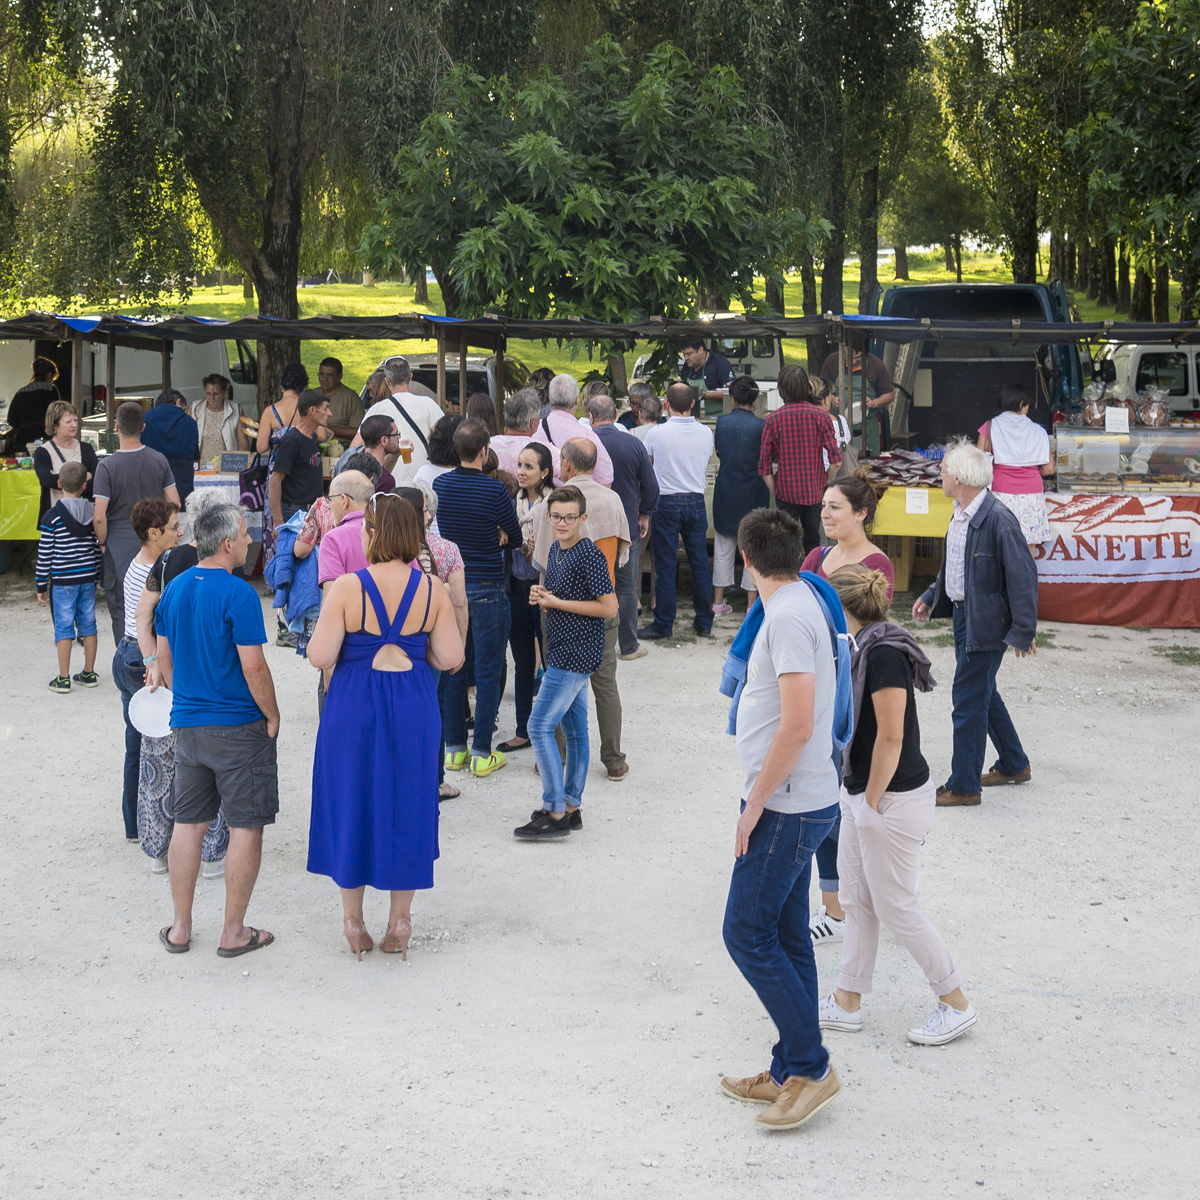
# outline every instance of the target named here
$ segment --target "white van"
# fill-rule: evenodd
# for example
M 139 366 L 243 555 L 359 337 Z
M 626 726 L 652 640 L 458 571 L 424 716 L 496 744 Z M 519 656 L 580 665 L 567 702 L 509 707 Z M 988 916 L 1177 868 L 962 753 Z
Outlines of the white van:
M 1153 386 L 1168 388 L 1167 404 L 1172 411 L 1191 413 L 1200 409 L 1200 382 L 1197 378 L 1197 370 L 1200 365 L 1200 348 L 1193 345 L 1108 344 L 1096 355 L 1093 371 L 1096 378 L 1105 383 L 1130 384 L 1136 393 L 1143 395 Z
M 171 384 L 193 403 L 204 397 L 202 380 L 207 374 L 220 373 L 232 381 L 235 402 L 247 416 L 257 419 L 257 362 L 252 346 L 247 342 L 218 340 L 198 344 L 175 339 L 171 349 Z M 13 394 L 30 379 L 32 359 L 39 355 L 55 361 L 59 368 L 58 390 L 65 400 L 71 397 L 71 343 L 42 341 L 12 340 L 0 342 L 0 418 L 5 414 Z M 161 390 L 162 364 L 160 352 L 115 348 L 117 403 L 154 397 Z M 83 360 L 84 415 L 105 413 L 108 345 L 85 342 Z

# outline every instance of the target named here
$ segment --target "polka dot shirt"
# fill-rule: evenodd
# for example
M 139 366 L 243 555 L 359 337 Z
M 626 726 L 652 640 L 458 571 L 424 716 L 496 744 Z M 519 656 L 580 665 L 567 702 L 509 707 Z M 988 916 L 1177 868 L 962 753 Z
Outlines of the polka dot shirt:
M 548 551 L 544 586 L 558 598 L 573 601 L 591 601 L 614 591 L 604 555 L 590 539 L 582 538 L 566 552 L 555 542 Z M 600 667 L 603 656 L 605 635 L 604 618 L 584 616 L 555 609 L 546 609 L 546 653 L 548 665 L 570 672 L 590 675 Z

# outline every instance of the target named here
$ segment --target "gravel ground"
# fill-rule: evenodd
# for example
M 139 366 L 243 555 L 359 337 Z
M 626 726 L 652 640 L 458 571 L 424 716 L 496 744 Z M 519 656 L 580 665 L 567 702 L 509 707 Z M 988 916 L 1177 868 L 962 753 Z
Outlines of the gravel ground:
M 304 872 L 315 703 L 313 670 L 287 650 L 269 649 L 282 704 L 280 819 L 270 832 L 249 920 L 276 932 L 277 945 L 241 960 L 216 958 L 223 884 L 200 880 L 192 953 L 169 958 L 156 939 L 170 912 L 167 883 L 121 835 L 121 714 L 102 631 L 101 688 L 57 697 L 44 686 L 54 671 L 49 615 L 33 603 L 31 580 L 0 580 L 6 868 L 0 875 L 0 1195 L 73 1197 L 320 1196 L 742 1197 L 786 1188 L 796 1196 L 1190 1197 L 1198 1193 L 1197 1018 L 1197 837 L 1194 714 L 1200 634 L 1051 626 L 1035 660 L 1005 662 L 1000 682 L 1033 762 L 1033 784 L 988 793 L 980 809 L 941 811 L 926 846 L 923 898 L 965 973 L 981 1021 L 967 1037 L 941 1050 L 909 1046 L 903 1031 L 924 1018 L 932 1000 L 914 965 L 885 933 L 865 1033 L 828 1035 L 843 1095 L 803 1129 L 772 1135 L 716 1089 L 721 1073 L 749 1074 L 765 1067 L 774 1029 L 725 953 L 720 935 L 740 780 L 715 683 L 736 619 L 721 620 L 714 641 L 654 647 L 647 659 L 620 665 L 630 776 L 613 786 L 594 760 L 582 834 L 551 846 L 515 844 L 510 832 L 540 800 L 530 752 L 445 805 L 437 887 L 417 897 L 409 965 L 373 952 L 358 964 L 345 946 L 334 885 Z M 926 753 L 939 780 L 948 770 L 951 652 L 937 629 L 925 636 L 942 686 L 920 701 Z M 823 986 L 833 986 L 837 948 L 818 949 Z M 385 901 L 370 896 L 367 923 L 381 937 Z M 511 697 L 502 707 L 500 737 L 512 734 Z

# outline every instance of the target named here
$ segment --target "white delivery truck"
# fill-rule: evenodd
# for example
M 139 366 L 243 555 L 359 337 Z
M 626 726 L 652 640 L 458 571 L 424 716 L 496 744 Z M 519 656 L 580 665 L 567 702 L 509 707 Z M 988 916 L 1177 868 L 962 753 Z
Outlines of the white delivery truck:
M 1197 378 L 1197 370 L 1200 366 L 1200 348 L 1194 345 L 1108 344 L 1096 355 L 1093 368 L 1094 377 L 1102 382 L 1126 385 L 1143 397 L 1150 387 L 1162 387 L 1168 390 L 1166 402 L 1171 411 L 1177 413 L 1193 413 L 1200 409 L 1200 382 Z

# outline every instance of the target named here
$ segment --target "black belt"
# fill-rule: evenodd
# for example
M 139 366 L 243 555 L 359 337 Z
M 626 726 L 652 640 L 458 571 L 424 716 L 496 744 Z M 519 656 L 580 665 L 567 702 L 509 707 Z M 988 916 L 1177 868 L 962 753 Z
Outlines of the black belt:
M 961 609 L 965 607 L 965 599 L 963 600 L 950 600 L 953 607 Z

